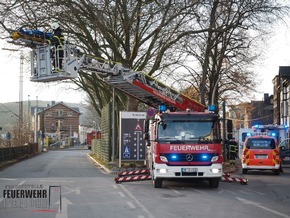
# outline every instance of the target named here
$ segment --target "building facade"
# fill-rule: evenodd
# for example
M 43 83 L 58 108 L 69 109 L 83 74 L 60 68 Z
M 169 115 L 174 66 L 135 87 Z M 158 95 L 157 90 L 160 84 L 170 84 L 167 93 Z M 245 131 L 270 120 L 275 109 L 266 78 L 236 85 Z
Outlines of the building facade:
M 280 125 L 289 126 L 290 122 L 289 116 L 290 114 L 289 104 L 290 96 L 290 66 L 280 66 L 279 69 L 279 74 L 277 78 L 275 76 L 274 91 L 278 90 L 277 91 L 277 97 L 280 100 L 276 102 L 277 106 L 277 111 L 275 112 L 279 112 L 279 115 Z
M 43 135 L 42 136 L 55 138 L 60 141 L 70 138 L 79 139 L 79 118 L 81 114 L 78 109 L 79 108 L 74 108 L 70 107 L 62 102 L 59 102 L 47 107 L 42 109 L 43 110 L 38 110 L 38 119 L 39 123 L 38 128 Z

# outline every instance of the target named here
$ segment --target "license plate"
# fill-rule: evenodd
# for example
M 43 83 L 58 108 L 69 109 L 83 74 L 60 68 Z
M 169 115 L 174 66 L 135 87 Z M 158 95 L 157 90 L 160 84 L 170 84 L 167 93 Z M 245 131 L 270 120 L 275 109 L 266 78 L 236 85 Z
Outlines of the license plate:
M 182 172 L 197 172 L 197 168 L 182 168 Z
M 266 155 L 255 155 L 255 159 L 268 159 L 268 156 Z

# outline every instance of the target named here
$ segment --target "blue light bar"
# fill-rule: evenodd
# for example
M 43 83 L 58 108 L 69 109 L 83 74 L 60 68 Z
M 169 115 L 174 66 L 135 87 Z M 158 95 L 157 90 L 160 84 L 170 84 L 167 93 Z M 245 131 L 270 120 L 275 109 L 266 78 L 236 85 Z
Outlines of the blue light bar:
M 215 111 L 216 109 L 215 105 L 209 105 L 208 108 L 209 111 Z
M 167 109 L 165 105 L 159 105 L 159 112 L 163 112 L 167 110 L 165 109 Z
M 249 136 L 252 136 L 252 133 L 248 133 L 245 135 Z
M 177 158 L 177 155 L 173 154 L 172 156 L 171 154 L 171 159 L 174 160 L 178 159 Z
M 276 133 L 274 132 L 273 131 L 270 135 L 274 137 L 276 137 Z
M 208 159 L 208 155 L 202 155 L 202 159 L 204 160 Z

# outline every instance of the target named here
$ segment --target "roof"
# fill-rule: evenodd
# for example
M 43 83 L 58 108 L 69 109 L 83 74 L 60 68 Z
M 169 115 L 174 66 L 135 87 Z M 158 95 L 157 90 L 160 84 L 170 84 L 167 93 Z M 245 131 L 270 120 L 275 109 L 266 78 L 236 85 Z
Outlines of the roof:
M 252 136 L 248 136 L 247 139 L 274 139 L 276 142 L 277 140 L 275 136 L 265 135 L 254 135 Z
M 57 102 L 59 103 L 56 103 L 50 106 L 46 107 L 42 107 L 43 110 L 39 111 L 38 109 L 38 114 L 46 111 L 49 110 L 54 107 L 58 105 L 63 105 L 63 106 L 68 108 L 74 111 L 79 114 L 81 114 L 79 110 L 79 108 L 75 107 L 71 107 L 66 104 L 62 102 Z

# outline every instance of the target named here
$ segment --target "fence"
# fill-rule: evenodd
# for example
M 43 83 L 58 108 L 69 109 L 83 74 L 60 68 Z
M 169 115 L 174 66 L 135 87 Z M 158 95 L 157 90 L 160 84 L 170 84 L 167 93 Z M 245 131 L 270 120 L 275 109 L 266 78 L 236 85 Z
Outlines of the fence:
M 29 155 L 38 153 L 38 144 L 36 143 L 30 143 L 27 145 L 16 147 L 12 147 L 0 148 L 0 163 L 6 161 L 12 160 L 15 159 L 19 159 Z

